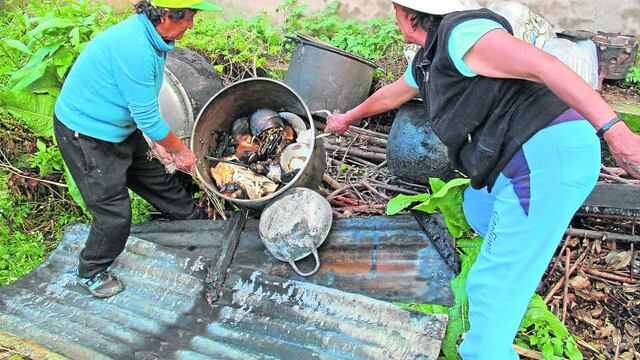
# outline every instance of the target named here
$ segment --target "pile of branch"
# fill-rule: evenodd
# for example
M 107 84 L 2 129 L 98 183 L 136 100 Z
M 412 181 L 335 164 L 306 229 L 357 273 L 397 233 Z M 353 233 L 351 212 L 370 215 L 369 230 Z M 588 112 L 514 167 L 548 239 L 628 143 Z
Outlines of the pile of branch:
M 360 127 L 352 125 L 346 133 L 340 136 L 336 135 L 324 138 L 324 146 L 327 154 L 329 166 L 323 177 L 323 184 L 319 191 L 331 204 L 336 218 L 344 218 L 380 214 L 384 214 L 387 202 L 394 196 L 401 194 L 413 195 L 428 192 L 428 187 L 404 181 L 393 176 L 388 172 L 386 157 L 386 149 L 388 138 L 388 126 L 369 123 Z M 316 122 L 316 128 L 324 129 L 325 123 Z M 375 130 L 365 128 L 375 126 Z
M 640 275 L 638 271 L 640 264 L 637 248 L 640 237 L 634 234 L 639 219 L 619 217 L 615 219 L 609 217 L 601 218 L 597 215 L 578 214 L 573 224 L 583 226 L 584 229 L 571 228 L 567 230 L 567 238 L 549 267 L 540 287 L 540 294 L 546 294 L 545 301 L 572 333 L 580 336 L 578 343 L 587 359 L 597 357 L 627 359 L 640 358 Z

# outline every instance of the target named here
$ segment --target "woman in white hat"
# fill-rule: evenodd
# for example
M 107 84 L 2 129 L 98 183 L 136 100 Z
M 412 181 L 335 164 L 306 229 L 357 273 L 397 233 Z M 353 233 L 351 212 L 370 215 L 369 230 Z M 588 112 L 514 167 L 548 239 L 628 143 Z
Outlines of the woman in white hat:
M 397 22 L 406 42 L 422 46 L 402 78 L 378 91 L 350 112 L 329 116 L 326 131 L 341 133 L 354 121 L 396 108 L 417 95 L 422 96 L 426 112 L 434 131 L 447 147 L 452 165 L 471 178 L 471 186 L 465 193 L 463 206 L 468 222 L 484 239 L 480 255 L 470 272 L 467 282 L 470 328 L 458 350 L 464 359 L 517 359 L 512 343 L 528 304 L 573 215 L 595 186 L 600 169 L 600 145 L 597 134 L 607 142 L 619 165 L 635 177 L 640 178 L 640 141 L 589 85 L 556 58 L 512 36 L 512 28 L 505 19 L 486 9 L 472 9 L 460 0 L 396 0 L 394 4 Z

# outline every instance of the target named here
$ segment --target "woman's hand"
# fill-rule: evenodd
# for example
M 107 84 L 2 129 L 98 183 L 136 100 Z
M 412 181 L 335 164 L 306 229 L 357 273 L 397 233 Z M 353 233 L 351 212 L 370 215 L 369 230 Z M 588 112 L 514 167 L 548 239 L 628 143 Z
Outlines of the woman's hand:
M 192 151 L 185 145 L 176 152 L 172 153 L 175 165 L 179 168 L 189 173 L 193 173 L 195 170 L 195 161 L 196 163 L 195 157 Z
M 352 121 L 349 115 L 345 114 L 332 114 L 327 117 L 327 125 L 324 131 L 327 133 L 332 132 L 338 134 L 342 134 L 347 131 Z
M 611 151 L 619 166 L 636 179 L 640 179 L 640 137 L 632 132 L 627 126 L 621 125 L 617 125 L 608 130 L 605 134 L 605 139 Z

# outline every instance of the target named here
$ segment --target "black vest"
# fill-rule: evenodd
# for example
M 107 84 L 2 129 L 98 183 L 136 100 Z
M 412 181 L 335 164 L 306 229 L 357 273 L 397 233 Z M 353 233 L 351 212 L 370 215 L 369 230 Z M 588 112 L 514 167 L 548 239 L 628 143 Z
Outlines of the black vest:
M 471 178 L 471 185 L 477 189 L 487 186 L 491 187 L 508 162 L 528 139 L 569 107 L 544 85 L 526 80 L 489 78 L 484 76 L 466 77 L 459 73 L 449 55 L 448 45 L 449 37 L 455 26 L 469 19 L 485 18 L 496 21 L 512 34 L 512 28 L 506 19 L 487 9 L 451 13 L 445 16 L 436 32 L 428 35 L 426 46 L 418 51 L 412 65 L 412 72 L 420 91 L 426 110 L 434 131 L 447 147 L 450 161 L 453 166 Z

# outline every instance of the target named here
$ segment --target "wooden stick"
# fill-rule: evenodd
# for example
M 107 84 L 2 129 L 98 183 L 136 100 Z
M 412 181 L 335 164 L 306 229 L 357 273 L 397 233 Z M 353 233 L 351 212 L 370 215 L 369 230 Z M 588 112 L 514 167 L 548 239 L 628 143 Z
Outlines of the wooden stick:
M 545 304 L 548 304 L 551 300 L 557 291 L 563 286 L 566 277 L 562 277 L 554 286 L 549 292 L 545 298 L 544 300 Z M 580 255 L 569 271 L 569 276 L 576 270 L 579 265 L 584 259 L 589 251 L 587 248 L 581 255 Z
M 576 338 L 576 342 L 579 346 L 580 345 L 596 354 L 599 353 L 599 350 L 595 348 L 595 347 L 584 340 L 583 340 L 578 337 Z
M 20 169 L 15 168 L 15 167 L 0 163 L 0 167 L 7 169 L 10 172 L 19 177 L 43 183 L 60 187 L 64 188 L 68 188 L 68 185 L 44 179 L 32 177 L 27 175 L 24 175 Z
M 356 148 L 346 148 L 342 146 L 339 146 L 331 144 L 325 144 L 325 149 L 329 151 L 335 151 L 371 160 L 382 162 L 386 160 L 386 154 L 384 154 L 363 150 Z
M 387 140 L 388 139 L 388 135 L 380 133 L 359 127 L 353 126 L 349 126 L 348 130 L 346 131 L 355 134 L 359 134 L 366 135 L 371 137 L 375 137 L 381 139 Z M 318 121 L 314 121 L 316 128 L 323 129 L 326 127 L 326 124 L 322 122 Z
M 333 208 L 332 212 L 335 217 L 339 219 L 344 219 L 349 218 L 349 217 L 341 213 L 340 213 L 334 209 Z
M 335 196 L 334 199 L 343 203 L 351 206 L 357 206 L 366 205 L 366 203 L 364 203 L 358 200 L 353 199 L 340 196 Z
M 618 176 L 601 173 L 600 173 L 599 177 L 605 179 L 611 180 L 625 184 L 631 185 L 638 186 L 640 185 L 640 181 L 636 180 L 631 180 L 622 178 Z
M 571 250 L 569 249 L 566 250 L 565 275 L 564 279 L 563 302 L 562 315 L 561 319 L 563 324 L 566 324 L 566 316 L 568 299 L 569 277 L 570 264 Z
M 568 244 L 570 237 L 568 237 L 564 242 L 564 243 L 557 257 L 549 269 L 552 271 L 556 266 L 562 257 Z
M 366 179 L 361 181 L 361 184 L 368 189 L 376 196 L 381 200 L 386 202 L 389 201 L 390 198 L 387 196 L 381 193 L 376 189 L 375 189 Z
M 335 190 L 341 189 L 344 185 L 339 182 L 331 177 L 328 173 L 325 172 L 323 175 L 323 181 L 329 185 Z
M 635 254 L 634 243 L 631 243 L 630 247 L 631 255 L 631 259 L 629 266 L 630 270 L 630 274 L 629 276 L 630 278 L 634 278 L 634 263 L 633 259 L 635 259 Z
M 335 199 L 327 199 L 334 209 L 337 208 L 343 208 L 351 206 L 348 204 Z
M 514 344 L 513 347 L 517 354 L 528 358 L 538 360 L 542 359 L 542 353 L 532 350 L 526 349 L 517 345 Z
M 377 212 L 380 210 L 386 209 L 386 205 L 382 204 L 378 204 L 374 205 L 369 205 L 351 206 L 336 208 L 333 210 L 340 211 L 345 211 L 349 210 L 355 212 Z
M 601 165 L 601 170 L 611 175 L 618 176 L 626 176 L 628 175 L 626 171 L 624 169 L 617 167 L 607 167 L 603 165 Z
M 637 282 L 635 279 L 622 276 L 601 271 L 594 269 L 588 268 L 584 268 L 581 270 L 588 274 L 608 280 L 626 283 L 629 284 L 634 284 Z
M 575 214 L 575 216 L 580 217 L 587 217 L 594 218 L 607 219 L 625 221 L 635 221 L 640 219 L 640 217 L 636 216 L 614 215 L 607 214 L 585 213 L 579 212 Z
M 402 188 L 387 184 L 377 180 L 373 179 L 369 179 L 370 182 L 377 187 L 392 191 L 398 192 L 400 193 L 412 195 L 417 195 L 421 193 L 411 190 Z
M 565 232 L 566 235 L 582 238 L 586 238 L 607 240 L 623 242 L 630 243 L 640 243 L 640 236 L 615 233 L 610 232 L 589 230 L 572 228 L 568 228 Z
M 395 182 L 396 181 L 402 184 L 414 187 L 425 190 L 425 192 L 429 190 L 430 189 L 426 186 L 417 184 L 404 180 L 400 178 L 395 178 Z
M 376 170 L 377 170 L 383 167 L 387 166 L 388 162 L 388 160 L 386 160 L 384 161 L 378 165 L 376 166 Z
M 370 162 L 366 160 L 353 155 L 350 155 L 348 159 L 346 160 L 350 160 L 361 166 L 372 168 L 374 168 L 378 165 L 377 164 Z
M 384 148 L 373 146 L 357 146 L 357 148 L 377 153 L 386 154 L 387 152 L 386 148 Z

